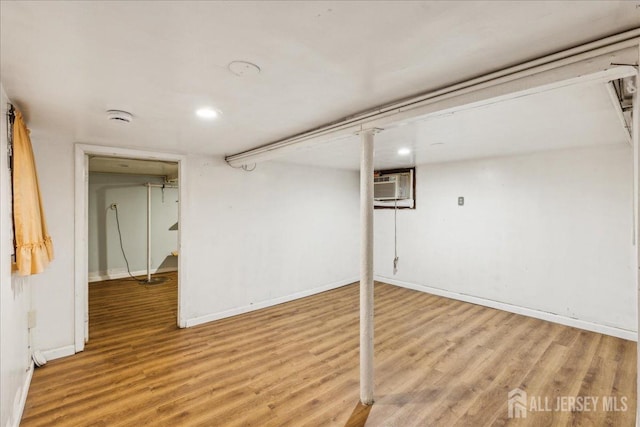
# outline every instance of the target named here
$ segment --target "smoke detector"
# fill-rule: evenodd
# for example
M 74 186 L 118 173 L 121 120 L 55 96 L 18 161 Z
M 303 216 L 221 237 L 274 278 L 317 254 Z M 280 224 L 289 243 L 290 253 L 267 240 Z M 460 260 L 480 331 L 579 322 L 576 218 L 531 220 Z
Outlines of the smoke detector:
M 260 74 L 261 70 L 259 66 L 253 63 L 245 61 L 237 60 L 228 64 L 229 71 L 239 77 L 250 76 Z
M 118 122 L 129 123 L 133 120 L 133 116 L 131 113 L 121 110 L 108 110 L 107 112 L 107 116 L 109 120 Z

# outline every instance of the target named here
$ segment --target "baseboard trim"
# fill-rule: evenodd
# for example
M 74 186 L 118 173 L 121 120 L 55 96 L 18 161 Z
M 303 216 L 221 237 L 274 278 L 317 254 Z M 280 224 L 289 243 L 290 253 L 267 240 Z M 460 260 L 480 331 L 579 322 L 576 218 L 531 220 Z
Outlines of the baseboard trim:
M 104 275 L 97 274 L 94 272 L 90 272 L 88 279 L 89 283 L 101 281 L 108 280 L 120 279 L 130 277 L 128 272 L 124 272 L 116 273 L 112 273 Z M 166 267 L 153 270 L 151 270 L 151 274 L 163 273 L 170 272 L 178 271 L 178 267 Z M 146 270 L 140 270 L 138 271 L 133 271 L 131 274 L 135 276 L 140 276 L 148 274 Z
M 355 277 L 349 279 L 335 282 L 308 290 L 256 303 L 216 313 L 189 319 L 186 320 L 186 327 L 190 327 L 213 321 L 238 315 L 268 307 L 288 302 L 316 294 L 344 286 L 358 281 L 359 277 Z
M 19 427 L 25 407 L 26 407 L 26 402 L 34 370 L 34 362 L 31 360 L 24 383 L 22 387 L 20 399 L 17 408 L 14 408 L 14 417 L 9 425 L 11 425 L 15 427 Z
M 45 357 L 47 361 L 49 361 L 65 357 L 70 356 L 76 353 L 74 344 L 62 347 L 48 350 L 41 351 Z
M 572 318 L 552 313 L 523 307 L 487 299 L 445 290 L 428 286 L 419 285 L 390 278 L 376 275 L 374 280 L 405 288 L 440 296 L 493 308 L 513 313 L 548 321 L 564 325 L 612 336 L 628 340 L 637 342 L 638 338 L 637 332 Z

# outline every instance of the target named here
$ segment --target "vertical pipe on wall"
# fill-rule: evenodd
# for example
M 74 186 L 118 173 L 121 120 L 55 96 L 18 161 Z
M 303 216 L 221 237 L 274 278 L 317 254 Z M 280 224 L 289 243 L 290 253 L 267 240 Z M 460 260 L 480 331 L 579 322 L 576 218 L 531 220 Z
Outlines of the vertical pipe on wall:
M 147 282 L 150 283 L 151 281 L 151 188 L 152 188 L 150 183 L 147 183 Z
M 635 240 L 636 259 L 635 272 L 635 282 L 637 294 L 637 329 L 639 336 L 638 343 L 640 344 L 640 275 L 639 269 L 640 265 L 640 231 L 639 227 L 640 223 L 639 219 L 640 187 L 640 86 L 640 73 L 637 73 L 634 81 L 635 87 L 635 92 L 633 93 L 632 116 L 631 125 L 632 129 L 633 162 L 634 180 L 633 184 L 634 190 L 634 210 Z M 637 397 L 636 426 L 640 426 L 640 345 L 638 345 L 637 350 Z M 638 45 L 638 64 L 640 64 L 640 45 Z
M 374 308 L 373 281 L 373 166 L 374 129 L 361 131 L 361 156 L 360 179 L 361 223 L 361 252 L 360 275 L 360 401 L 367 406 L 373 404 L 374 370 L 373 356 L 374 346 L 373 342 L 374 334 L 374 321 L 373 312 Z

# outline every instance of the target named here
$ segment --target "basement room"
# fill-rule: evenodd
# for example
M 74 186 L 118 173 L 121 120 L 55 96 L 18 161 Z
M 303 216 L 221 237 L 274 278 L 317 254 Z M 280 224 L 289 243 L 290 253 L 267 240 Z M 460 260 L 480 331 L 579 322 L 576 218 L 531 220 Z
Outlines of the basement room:
M 61 1 L 0 2 L 0 319 L 0 426 L 331 426 L 350 427 L 495 426 L 637 426 L 638 419 L 638 328 L 640 244 L 640 7 L 632 1 L 393 1 L 188 1 L 153 2 Z

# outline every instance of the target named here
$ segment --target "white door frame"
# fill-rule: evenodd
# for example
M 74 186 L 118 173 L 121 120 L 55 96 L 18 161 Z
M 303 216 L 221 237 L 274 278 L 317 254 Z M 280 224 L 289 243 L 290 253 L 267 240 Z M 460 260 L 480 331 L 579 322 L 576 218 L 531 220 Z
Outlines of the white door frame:
M 186 322 L 182 315 L 185 311 L 182 306 L 184 301 L 184 258 L 186 245 L 181 244 L 185 224 L 182 218 L 183 206 L 187 206 L 186 201 L 187 188 L 186 169 L 186 156 L 177 154 L 123 148 L 81 144 L 75 144 L 75 263 L 74 286 L 75 291 L 74 306 L 74 333 L 75 353 L 83 351 L 85 343 L 88 339 L 88 201 L 89 155 L 96 155 L 106 157 L 115 157 L 148 160 L 169 161 L 178 163 L 179 188 L 178 219 L 180 226 L 178 232 L 178 292 L 177 325 L 181 328 L 186 327 Z

